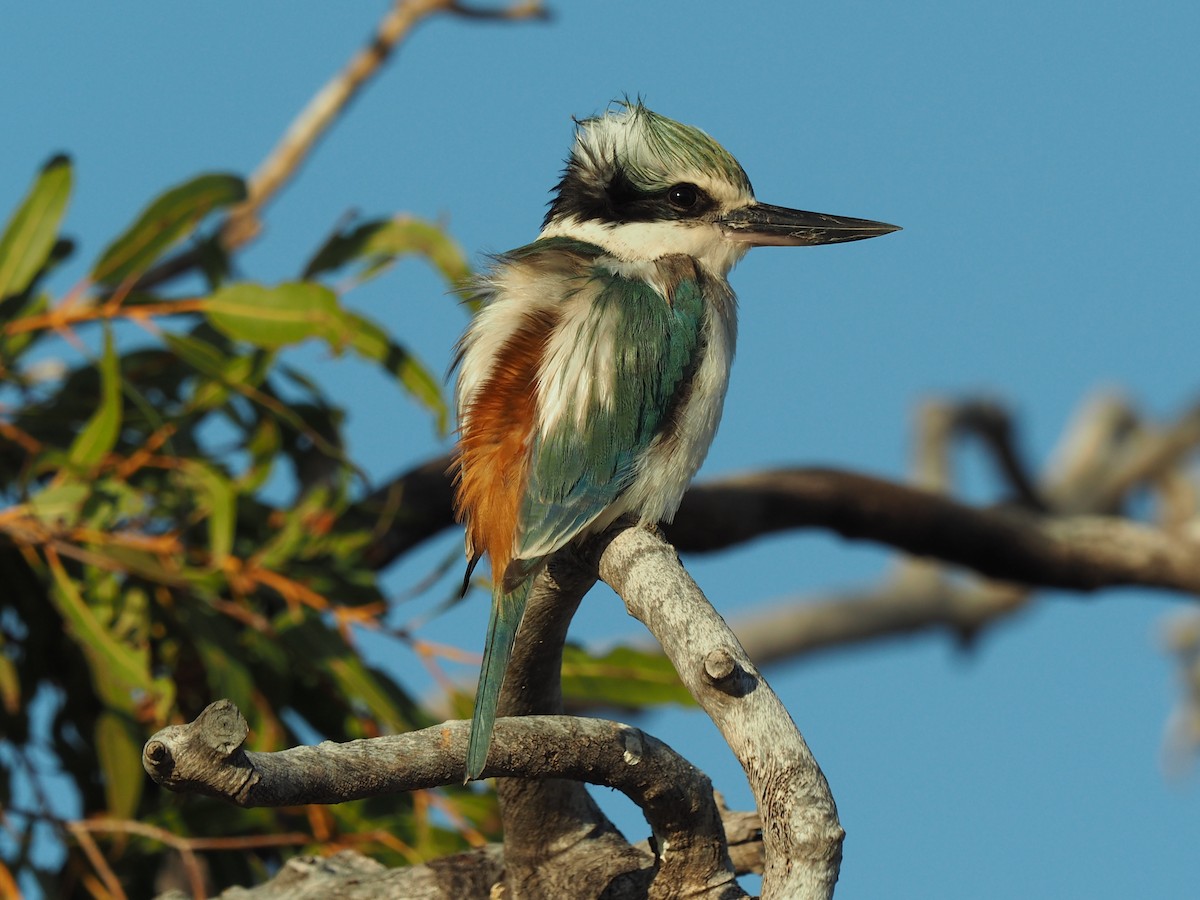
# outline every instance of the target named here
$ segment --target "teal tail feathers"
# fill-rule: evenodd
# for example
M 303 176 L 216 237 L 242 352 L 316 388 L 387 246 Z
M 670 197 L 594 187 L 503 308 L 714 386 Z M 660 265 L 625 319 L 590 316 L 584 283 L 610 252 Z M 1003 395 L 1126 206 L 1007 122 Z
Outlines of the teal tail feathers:
M 478 779 L 482 774 L 490 747 L 500 691 L 533 580 L 530 576 L 507 592 L 503 591 L 502 579 L 496 579 L 482 665 L 478 685 L 468 744 L 466 767 L 466 781 Z

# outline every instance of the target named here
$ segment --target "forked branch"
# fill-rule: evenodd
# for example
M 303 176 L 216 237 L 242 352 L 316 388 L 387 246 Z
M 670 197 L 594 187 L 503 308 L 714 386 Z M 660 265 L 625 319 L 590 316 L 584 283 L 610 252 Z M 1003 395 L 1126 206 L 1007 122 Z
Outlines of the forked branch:
M 720 728 L 749 775 L 764 825 L 764 897 L 830 897 L 838 874 L 842 833 L 827 783 L 787 713 L 714 610 L 681 567 L 673 549 L 655 534 L 629 527 L 592 545 L 593 565 L 660 640 L 689 689 Z M 631 869 L 641 852 L 617 841 L 591 842 L 625 859 L 610 876 L 623 895 L 657 897 L 684 895 L 724 900 L 746 896 L 735 880 L 720 810 L 706 777 L 658 740 L 635 728 L 608 721 L 560 716 L 526 715 L 499 719 L 485 775 L 499 777 L 507 824 L 519 830 L 520 820 L 573 822 L 581 846 L 594 829 L 607 834 L 604 820 L 567 786 L 586 781 L 620 789 L 642 809 L 654 833 L 653 858 Z M 143 764 L 154 779 L 172 790 L 209 794 L 245 807 L 330 803 L 457 783 L 463 773 L 468 723 L 455 721 L 413 733 L 269 753 L 246 752 L 247 723 L 230 701 L 217 701 L 190 724 L 162 729 L 144 747 Z M 544 671 L 543 658 L 558 659 L 567 618 L 595 575 L 579 565 L 587 555 L 572 552 L 562 565 L 553 565 L 541 577 L 519 640 L 518 665 L 503 711 L 517 712 L 562 702 L 556 677 Z M 569 821 L 558 807 L 564 796 L 575 799 L 577 815 Z M 506 867 L 509 879 L 521 872 L 520 864 Z M 533 790 L 525 795 L 515 786 L 528 782 Z M 566 600 L 559 616 L 553 600 Z M 571 864 L 584 865 L 578 853 Z

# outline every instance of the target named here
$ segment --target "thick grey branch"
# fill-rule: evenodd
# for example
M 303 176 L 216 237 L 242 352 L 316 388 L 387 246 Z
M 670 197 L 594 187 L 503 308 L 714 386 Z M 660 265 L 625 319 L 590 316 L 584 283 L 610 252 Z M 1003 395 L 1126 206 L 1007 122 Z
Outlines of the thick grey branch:
M 977 509 L 947 498 L 867 476 L 833 470 L 786 469 L 751 474 L 706 484 L 686 495 L 677 522 L 667 533 L 683 549 L 716 549 L 763 533 L 794 527 L 821 525 L 847 537 L 873 540 L 919 555 L 965 566 L 991 578 L 1028 584 L 1088 591 L 1111 586 L 1142 585 L 1200 594 L 1200 548 L 1194 543 L 1129 520 L 1098 516 L 1053 517 L 1015 509 Z
M 661 644 L 683 682 L 717 726 L 746 771 L 763 822 L 766 862 L 763 880 L 763 898 L 831 898 L 840 866 L 843 833 L 826 779 L 784 706 L 766 683 L 727 626 L 682 567 L 673 548 L 657 536 L 637 527 L 618 532 L 602 549 L 599 568 L 601 577 L 621 596 L 631 614 L 643 622 Z
M 875 541 L 915 554 L 971 568 L 988 577 L 1032 585 L 1090 591 L 1112 586 L 1139 585 L 1200 594 L 1200 547 L 1193 541 L 1121 518 L 1102 516 L 1048 516 L 1018 509 L 972 507 L 940 495 L 864 475 L 832 469 L 787 468 L 736 476 L 695 485 L 685 496 L 675 522 L 664 531 L 680 552 L 708 552 L 723 549 L 775 531 L 822 526 L 848 538 Z M 388 488 L 411 492 L 436 504 L 406 512 L 398 529 L 386 536 L 372 553 L 371 563 L 381 567 L 423 539 L 453 524 L 449 503 L 450 485 L 444 473 L 445 457 L 412 470 Z
M 249 752 L 241 748 L 248 730 L 245 720 L 229 700 L 212 703 L 191 724 L 164 727 L 144 745 L 143 766 L 157 783 L 174 791 L 208 794 L 245 807 L 331 803 L 434 787 L 460 781 L 464 770 L 469 722 L 453 721 L 417 732 L 337 744 L 331 742 L 272 753 Z M 638 729 L 610 721 L 553 716 L 499 719 L 485 775 L 498 777 L 561 778 L 607 785 L 623 792 L 641 808 L 659 841 L 661 870 L 669 847 L 673 869 L 725 874 L 725 878 L 713 877 L 703 890 L 685 881 L 691 896 L 726 899 L 743 896 L 728 862 L 722 822 L 709 780 L 666 745 Z
M 626 886 L 636 895 L 646 896 L 654 879 L 653 857 L 632 847 L 601 811 L 583 784 L 566 778 L 501 778 L 496 781 L 505 838 L 505 880 L 526 898 L 596 895 Z M 570 622 L 582 598 L 596 581 L 595 570 L 580 566 L 573 552 L 559 553 L 537 579 L 529 597 L 500 698 L 498 712 L 502 717 L 562 714 L 561 674 L 562 654 Z
M 225 900 L 445 900 L 452 897 L 461 900 L 483 900 L 492 896 L 491 887 L 502 877 L 504 866 L 502 848 L 498 845 L 489 845 L 482 848 L 441 858 L 422 865 L 406 866 L 392 869 L 353 850 L 344 850 L 331 856 L 298 856 L 287 860 L 275 876 L 259 885 L 229 888 L 219 896 Z M 183 900 L 183 895 L 178 891 L 161 895 L 157 900 Z

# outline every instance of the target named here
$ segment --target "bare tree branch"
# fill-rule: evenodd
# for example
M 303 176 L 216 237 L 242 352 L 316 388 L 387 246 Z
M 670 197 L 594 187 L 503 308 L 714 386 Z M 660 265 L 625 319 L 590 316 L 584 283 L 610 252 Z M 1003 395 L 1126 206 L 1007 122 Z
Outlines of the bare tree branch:
M 445 900 L 450 897 L 465 900 L 485 900 L 491 896 L 491 886 L 501 879 L 504 869 L 502 846 L 489 845 L 482 848 L 441 858 L 422 865 L 390 868 L 353 850 L 343 850 L 331 856 L 298 856 L 287 860 L 273 878 L 252 887 L 230 889 L 219 896 L 240 900 Z M 159 900 L 179 900 L 178 892 L 163 895 Z
M 145 744 L 142 763 L 155 782 L 174 791 L 208 794 L 243 807 L 334 803 L 460 782 L 464 769 L 469 722 L 453 721 L 420 731 L 337 744 L 331 742 L 268 754 L 242 750 L 249 726 L 230 700 L 211 703 L 192 723 L 165 727 Z M 657 867 L 667 883 L 691 896 L 724 899 L 745 896 L 737 886 L 727 854 L 721 816 L 709 780 L 666 745 L 638 729 L 608 721 L 555 716 L 498 719 L 485 775 L 498 777 L 561 778 L 605 784 L 623 792 L 642 808 L 661 848 Z M 584 871 L 573 872 L 577 884 L 586 877 Z M 724 878 L 715 878 L 714 859 Z
M 1107 587 L 1137 585 L 1200 594 L 1200 546 L 1193 540 L 1125 519 L 1100 516 L 1048 516 L 1017 508 L 975 508 L 937 494 L 864 475 L 832 469 L 789 468 L 758 472 L 700 483 L 687 492 L 674 523 L 663 529 L 680 552 L 713 552 L 779 531 L 809 527 L 823 527 L 849 538 L 873 541 L 915 554 L 970 568 L 992 578 L 1038 586 L 1092 591 Z M 372 551 L 371 562 L 380 567 L 421 540 L 453 524 L 449 505 L 439 509 L 423 508 L 409 516 Z M 449 499 L 451 487 L 442 467 L 449 459 L 438 458 L 402 476 L 387 489 Z
M 998 472 L 1009 486 L 1017 502 L 1028 509 L 1045 512 L 1046 507 L 1031 471 L 1022 459 L 1018 449 L 1015 434 L 1016 426 L 1009 412 L 999 402 L 989 399 L 968 399 L 954 404 L 939 401 L 923 403 L 917 412 L 917 445 L 915 449 L 914 485 L 939 493 L 948 493 L 951 486 L 950 454 L 957 435 L 975 437 L 994 461 Z
M 1022 467 L 1004 411 L 970 404 L 926 406 L 921 419 L 916 488 L 830 469 L 786 469 L 727 478 L 691 489 L 670 532 L 680 548 L 706 552 L 787 528 L 824 527 L 850 538 L 878 541 L 923 558 L 906 560 L 879 588 L 795 607 L 741 627 L 756 659 L 764 662 L 827 646 L 941 626 L 966 640 L 987 624 L 1025 607 L 1032 586 L 1084 589 L 1137 584 L 1200 594 L 1196 490 L 1180 491 L 1174 473 L 1200 440 L 1200 422 L 1192 412 L 1166 428 L 1149 429 L 1119 403 L 1100 404 L 1069 431 L 1051 474 L 1037 481 Z M 605 781 L 640 799 L 642 787 L 619 784 L 616 769 L 629 768 L 632 728 L 537 714 L 561 711 L 560 660 L 568 622 L 599 571 L 660 641 L 684 682 L 712 717 L 747 770 L 766 827 L 760 842 L 752 824 L 748 844 L 764 868 L 764 896 L 829 896 L 837 879 L 842 833 L 829 787 L 799 733 L 746 654 L 683 570 L 669 545 L 639 529 L 629 529 L 558 555 L 535 586 L 504 691 L 489 775 L 497 775 L 506 831 L 505 881 L 530 897 L 563 897 L 589 871 L 616 897 L 673 895 L 678 884 L 706 885 L 699 896 L 739 896 L 720 822 L 733 826 L 728 811 L 671 806 L 688 824 L 679 826 L 663 809 L 645 809 L 655 835 L 653 856 L 624 842 L 576 780 Z M 424 746 L 388 745 L 392 761 L 381 765 L 356 749 L 349 762 L 325 763 L 303 775 L 303 794 L 276 796 L 257 784 L 286 784 L 271 766 L 312 761 L 338 747 L 299 748 L 255 762 L 255 781 L 240 780 L 219 790 L 236 797 L 250 788 L 278 803 L 365 796 L 328 786 L 328 778 L 342 775 L 370 794 L 456 781 L 461 772 L 465 723 L 448 725 L 383 741 L 424 740 Z M 445 458 L 416 468 L 361 505 L 358 514 L 374 519 L 384 507 L 401 513 L 373 550 L 376 567 L 452 523 Z M 1022 505 L 979 508 L 952 500 L 951 442 L 966 432 L 983 438 Z M 1118 509 L 1130 490 L 1147 483 L 1173 496 L 1170 528 L 1094 513 Z M 145 758 L 165 778 L 174 778 L 173 755 L 152 740 Z M 944 563 L 969 567 L 984 578 L 951 574 Z M 488 868 L 464 861 L 472 879 Z M 692 786 L 683 793 L 690 797 L 709 791 Z
M 288 859 L 272 879 L 252 887 L 234 889 L 239 900 L 433 900 L 487 898 L 494 896 L 493 887 L 507 875 L 503 844 L 490 844 L 483 847 L 437 859 L 423 864 L 390 869 L 354 850 L 343 850 L 331 856 L 301 856 Z M 717 803 L 729 840 L 737 874 L 761 873 L 763 865 L 761 823 L 756 813 L 728 811 L 718 793 Z M 637 900 L 646 896 L 645 886 L 629 885 L 627 890 L 616 886 L 605 896 L 605 900 Z M 655 856 L 648 843 L 644 842 L 636 848 L 647 868 Z M 160 900 L 177 900 L 179 894 L 166 894 Z M 602 854 L 598 852 L 593 862 L 605 862 Z M 580 896 L 580 892 L 572 891 L 568 896 Z M 199 846 L 193 839 L 192 846 L 198 850 Z
M 1030 592 L 1010 585 L 987 583 L 965 586 L 940 579 L 933 583 L 902 578 L 889 581 L 877 587 L 825 597 L 782 600 L 766 609 L 741 616 L 731 624 L 750 656 L 761 665 L 790 660 L 822 650 L 872 641 L 894 639 L 926 631 L 946 631 L 959 641 L 967 642 L 986 626 L 1025 610 Z
M 582 892 L 581 872 L 598 880 L 596 893 L 626 887 L 642 895 L 649 895 L 654 875 L 645 855 L 632 847 L 602 812 L 582 783 L 573 780 L 502 778 L 496 781 L 505 838 L 506 877 L 510 885 L 519 885 L 522 896 L 530 898 L 555 898 Z M 573 551 L 558 554 L 536 581 L 530 595 L 499 700 L 498 713 L 502 716 L 554 715 L 563 713 L 561 686 L 562 655 L 569 624 L 583 596 L 596 582 L 596 570 L 585 567 Z M 669 883 L 672 873 L 662 872 L 662 883 Z
M 1173 774 L 1182 775 L 1194 764 L 1200 749 L 1200 613 L 1191 611 L 1174 617 L 1164 625 L 1162 638 L 1164 649 L 1174 657 L 1180 689 L 1180 697 L 1168 720 L 1163 751 L 1163 759 L 1166 769 Z
M 500 19 L 545 18 L 546 13 L 539 3 L 518 3 L 506 9 L 486 10 L 472 8 L 452 0 L 397 0 L 381 20 L 371 40 L 352 57 L 343 69 L 315 94 L 289 127 L 280 141 L 251 177 L 247 200 L 232 211 L 221 232 L 227 248 L 240 246 L 257 234 L 260 227 L 258 216 L 263 207 L 296 172 L 320 139 L 347 108 L 369 80 L 377 74 L 401 42 L 423 20 L 437 13 L 450 13 L 476 18 Z
M 595 581 L 597 563 L 588 550 L 562 553 L 540 577 L 532 594 L 502 698 L 502 711 L 485 775 L 498 776 L 506 825 L 505 880 L 527 896 L 744 897 L 729 856 L 723 823 L 735 825 L 743 865 L 756 865 L 766 858 L 759 817 L 734 817 L 715 802 L 709 780 L 657 740 L 636 729 L 600 720 L 510 714 L 561 708 L 561 653 L 568 623 L 583 594 Z M 230 702 L 213 703 L 193 724 L 164 728 L 145 745 L 143 763 L 157 782 L 174 790 L 205 793 L 245 806 L 336 802 L 452 783 L 462 775 L 468 724 L 455 722 L 409 734 L 270 753 L 245 752 L 246 721 Z M 676 562 L 677 592 L 668 602 L 702 604 L 708 609 L 675 615 L 710 627 L 692 634 L 691 649 L 708 660 L 706 693 L 712 697 L 740 696 L 756 679 L 748 660 L 738 658 L 735 642 Z M 603 816 L 580 785 L 583 780 L 617 787 L 642 807 L 652 831 L 651 855 L 629 846 Z M 763 683 L 747 709 L 763 716 L 783 715 L 785 724 L 757 721 L 762 737 L 777 747 L 807 748 Z M 637 582 L 662 574 L 648 569 L 626 573 L 622 589 L 646 595 L 656 588 Z M 809 859 L 776 864 L 774 881 L 789 891 L 796 879 L 778 874 Z M 839 843 L 841 832 L 822 778 L 826 806 L 818 821 L 834 816 L 832 828 Z M 598 558 L 621 567 L 618 543 Z M 811 782 L 810 755 L 800 768 L 804 785 Z M 736 708 L 721 721 L 746 723 Z M 794 735 L 790 744 L 774 733 L 781 729 Z M 808 800 L 812 789 L 806 786 L 798 799 Z
M 1011 484 L 1028 508 L 1036 511 L 1035 499 L 1049 498 L 1049 506 L 1071 515 L 1028 516 L 1032 533 L 1060 543 L 1073 556 L 1071 566 L 1100 565 L 1106 579 L 1120 579 L 1109 563 L 1098 559 L 1111 549 L 1128 561 L 1138 582 L 1162 586 L 1153 551 L 1142 545 L 1143 537 L 1186 563 L 1200 535 L 1189 523 L 1196 521 L 1198 505 L 1196 486 L 1179 470 L 1200 441 L 1195 407 L 1164 426 L 1145 425 L 1121 397 L 1103 395 L 1086 403 L 1081 414 L 1067 428 L 1054 460 L 1041 480 L 1010 470 L 1022 468 L 1007 413 L 996 404 L 978 401 L 924 403 L 918 414 L 913 480 L 943 499 L 953 488 L 952 450 L 956 434 L 971 433 L 986 441 L 1009 482 L 1028 480 L 1029 487 Z M 1031 585 L 964 576 L 930 559 L 906 559 L 878 586 L 813 598 L 797 598 L 736 620 L 733 626 L 753 659 L 763 664 L 803 656 L 816 650 L 932 630 L 945 630 L 961 641 L 971 640 L 987 626 L 1024 610 L 1031 599 Z M 1083 515 L 1118 508 L 1126 496 L 1141 484 L 1151 485 L 1164 497 L 1159 526 L 1136 524 L 1124 519 Z M 1092 531 L 1087 541 L 1072 532 L 1077 524 L 1084 529 L 1114 527 L 1106 538 Z M 999 511 L 1020 522 L 1022 509 Z M 1190 591 L 1193 583 L 1185 579 L 1173 586 Z
M 221 244 L 228 253 L 239 249 L 257 237 L 261 230 L 260 212 L 295 175 L 320 140 L 363 89 L 379 72 L 405 38 L 426 18 L 443 13 L 479 20 L 508 20 L 547 19 L 550 15 L 538 0 L 519 0 L 506 7 L 489 8 L 475 7 L 453 0 L 395 0 L 376 28 L 370 40 L 352 56 L 345 66 L 318 91 L 292 122 L 282 137 L 248 180 L 246 200 L 230 212 L 219 231 Z M 135 285 L 135 290 L 146 290 L 196 268 L 203 261 L 204 251 L 194 246 L 168 258 L 144 274 Z
M 1182 467 L 1187 457 L 1200 447 L 1200 404 L 1193 405 L 1172 421 L 1161 423 L 1146 421 L 1122 396 L 1105 393 L 1089 399 L 1066 429 L 1059 450 L 1044 474 L 1042 493 L 1047 496 L 1053 509 L 1061 513 L 1113 513 L 1119 510 L 1132 491 Z
M 643 622 L 663 647 L 684 684 L 717 726 L 745 770 L 764 826 L 765 869 L 763 879 L 763 898 L 831 898 L 840 867 L 843 833 L 828 783 L 784 706 L 774 694 L 729 629 L 680 564 L 673 548 L 659 537 L 637 527 L 617 532 L 602 549 L 599 568 L 601 577 L 621 596 L 631 614 Z
M 1028 584 L 1088 591 L 1111 586 L 1140 585 L 1200 594 L 1200 556 L 1195 543 L 1122 518 L 1094 516 L 1043 516 L 1023 510 L 1002 508 L 978 509 L 938 495 L 862 475 L 834 470 L 789 469 L 762 472 L 710 482 L 686 495 L 676 524 L 666 531 L 681 549 L 714 550 L 763 534 L 788 528 L 822 526 L 847 537 L 879 542 L 913 554 L 965 566 L 989 577 Z

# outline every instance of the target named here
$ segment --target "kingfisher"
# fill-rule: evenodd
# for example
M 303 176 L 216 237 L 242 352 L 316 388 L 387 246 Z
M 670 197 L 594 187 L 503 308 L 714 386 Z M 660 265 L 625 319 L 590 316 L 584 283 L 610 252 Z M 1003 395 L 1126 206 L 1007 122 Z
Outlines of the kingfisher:
M 533 580 L 556 551 L 629 515 L 646 526 L 670 521 L 707 452 L 721 415 L 736 338 L 736 298 L 727 280 L 730 270 L 753 246 L 805 246 L 860 240 L 900 230 L 886 223 L 789 209 L 757 202 L 747 174 L 733 156 L 704 132 L 650 111 L 640 100 L 614 103 L 604 114 L 576 121 L 575 141 L 536 241 L 495 258 L 490 268 L 466 291 L 481 306 L 456 347 L 458 440 L 453 466 L 457 518 L 464 523 L 468 578 L 484 554 L 492 570 L 492 603 L 468 746 L 466 779 L 479 779 L 485 767 L 502 682 Z

